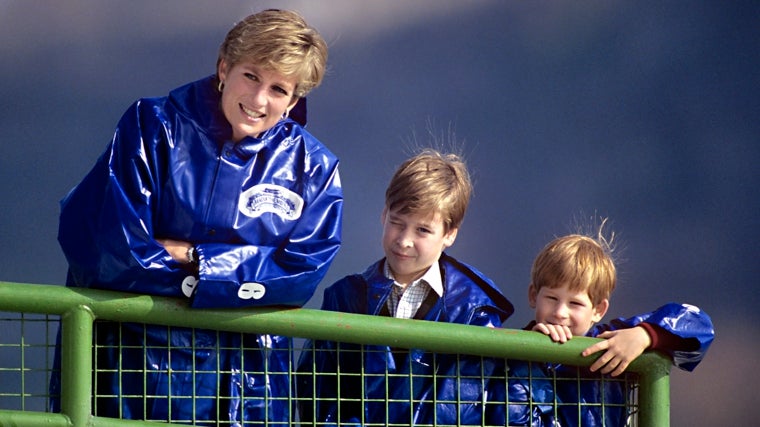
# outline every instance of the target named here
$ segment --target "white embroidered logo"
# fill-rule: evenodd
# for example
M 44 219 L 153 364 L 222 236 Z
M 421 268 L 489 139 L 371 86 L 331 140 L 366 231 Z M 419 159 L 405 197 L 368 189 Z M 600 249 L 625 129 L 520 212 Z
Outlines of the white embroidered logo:
M 300 217 L 304 203 L 302 198 L 297 194 L 284 187 L 271 184 L 259 184 L 252 187 L 241 194 L 239 201 L 239 210 L 248 217 L 257 217 L 261 215 L 265 212 L 270 212 L 275 214 L 286 220 L 294 220 Z
M 264 285 L 259 283 L 251 282 L 241 284 L 241 285 L 238 291 L 238 297 L 244 300 L 253 299 L 257 300 L 262 298 L 266 294 L 266 289 Z
M 192 276 L 187 276 L 182 282 L 181 288 L 184 295 L 189 298 L 191 297 L 199 281 L 196 277 Z

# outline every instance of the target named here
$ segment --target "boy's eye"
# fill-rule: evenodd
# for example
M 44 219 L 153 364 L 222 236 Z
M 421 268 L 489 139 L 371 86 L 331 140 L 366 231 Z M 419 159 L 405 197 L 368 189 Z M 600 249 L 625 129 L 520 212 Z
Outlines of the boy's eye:
M 421 227 L 417 229 L 419 230 L 418 231 L 423 234 L 428 234 L 432 232 L 430 230 L 426 228 Z
M 395 221 L 390 221 L 389 223 L 394 227 L 398 228 L 402 228 L 403 226 L 403 224 L 399 222 Z
M 247 79 L 256 81 L 257 80 L 257 76 L 256 75 L 249 72 L 245 72 L 244 75 Z

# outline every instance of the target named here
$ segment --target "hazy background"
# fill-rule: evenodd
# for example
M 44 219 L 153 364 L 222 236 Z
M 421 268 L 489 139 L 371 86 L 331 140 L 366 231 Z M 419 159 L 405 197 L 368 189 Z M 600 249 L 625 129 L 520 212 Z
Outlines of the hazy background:
M 247 14 L 272 6 L 299 10 L 330 44 L 330 74 L 310 98 L 310 130 L 340 157 L 345 196 L 344 245 L 309 308 L 319 308 L 322 288 L 345 274 L 360 271 L 382 256 L 379 238 L 384 189 L 395 167 L 417 146 L 428 143 L 428 131 L 458 140 L 476 181 L 475 194 L 452 255 L 473 264 L 495 280 L 518 308 L 509 325 L 518 329 L 530 319 L 525 289 L 533 256 L 550 239 L 589 222 L 593 216 L 608 216 L 617 235 L 620 276 L 610 312 L 615 317 L 645 312 L 669 300 L 696 304 L 712 316 L 718 337 L 703 363 L 692 373 L 672 371 L 672 426 L 744 425 L 760 418 L 756 361 L 759 348 L 758 279 L 760 275 L 760 200 L 758 164 L 760 157 L 760 2 L 744 1 L 351 1 L 84 1 L 0 0 L 0 235 L 0 281 L 63 284 L 67 267 L 56 240 L 59 200 L 78 183 L 104 149 L 122 112 L 138 97 L 165 95 L 170 89 L 213 73 L 219 43 L 232 25 Z

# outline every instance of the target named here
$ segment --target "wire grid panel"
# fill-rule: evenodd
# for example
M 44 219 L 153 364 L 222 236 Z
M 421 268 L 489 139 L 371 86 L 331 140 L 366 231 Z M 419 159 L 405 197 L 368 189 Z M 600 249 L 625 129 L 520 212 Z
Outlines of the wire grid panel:
M 636 426 L 638 412 L 636 375 L 628 374 L 614 379 L 573 367 L 489 358 L 460 354 L 437 354 L 415 349 L 409 350 L 386 347 L 316 341 L 308 344 L 301 355 L 296 375 L 299 416 L 305 425 L 333 425 L 337 422 L 349 425 L 380 426 L 460 426 L 465 425 L 488 426 L 523 426 L 527 425 L 550 426 Z
M 292 341 L 285 337 L 128 323 L 97 321 L 95 325 L 93 414 L 102 417 L 135 419 L 160 422 L 187 423 L 201 426 L 290 425 L 296 418 L 292 408 L 293 390 L 291 382 L 291 368 L 294 364 Z
M 59 316 L 50 315 L 6 312 L 0 312 L 0 409 L 43 412 L 47 410 L 49 394 L 48 387 L 51 375 L 57 333 L 60 322 Z
M 317 341 L 310 341 L 205 330 L 96 321 L 93 351 L 93 415 L 212 426 L 279 425 L 334 425 L 338 422 L 364 426 L 533 425 L 637 425 L 638 403 L 637 377 L 632 373 L 613 380 L 575 368 L 458 354 L 435 354 L 423 350 Z M 0 312 L 0 409 L 45 412 L 51 397 L 48 390 L 50 378 L 60 373 L 52 369 L 59 320 L 57 316 Z

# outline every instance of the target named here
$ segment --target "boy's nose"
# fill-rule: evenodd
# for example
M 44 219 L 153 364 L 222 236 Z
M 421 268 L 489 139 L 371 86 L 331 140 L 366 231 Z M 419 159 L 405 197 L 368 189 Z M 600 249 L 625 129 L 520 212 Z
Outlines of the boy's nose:
M 567 307 L 563 304 L 557 304 L 559 305 L 555 306 L 554 315 L 558 318 L 563 319 L 567 317 L 569 311 Z
M 397 244 L 401 247 L 409 247 L 411 244 L 411 238 L 408 237 L 406 233 L 402 233 L 398 235 Z

